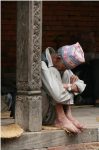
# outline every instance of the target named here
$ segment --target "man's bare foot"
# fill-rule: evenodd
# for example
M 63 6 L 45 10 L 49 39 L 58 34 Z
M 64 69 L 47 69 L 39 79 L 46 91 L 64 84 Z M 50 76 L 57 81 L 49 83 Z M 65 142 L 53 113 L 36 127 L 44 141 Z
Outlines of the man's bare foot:
M 80 133 L 81 131 L 74 125 L 73 124 L 71 121 L 66 118 L 62 119 L 59 119 L 61 120 L 57 119 L 55 121 L 55 125 L 54 123 L 55 126 L 65 130 L 68 132 L 68 131 L 74 133 Z
M 73 124 L 75 126 L 77 126 L 75 127 L 81 130 L 81 131 L 86 128 L 85 127 L 85 126 L 80 123 L 77 119 L 72 116 L 71 110 L 71 106 L 67 106 L 65 112 L 66 119 L 67 117 L 69 121 L 70 120 Z
M 77 128 L 81 130 L 85 129 L 85 126 L 82 124 L 75 118 L 71 115 L 70 114 L 66 114 L 66 116 Z
M 56 104 L 55 107 L 56 105 L 56 110 L 57 118 L 55 122 L 55 126 L 63 129 L 70 132 L 76 133 L 80 133 L 81 132 L 80 129 L 75 126 L 66 116 L 64 111 L 63 106 L 62 104 Z

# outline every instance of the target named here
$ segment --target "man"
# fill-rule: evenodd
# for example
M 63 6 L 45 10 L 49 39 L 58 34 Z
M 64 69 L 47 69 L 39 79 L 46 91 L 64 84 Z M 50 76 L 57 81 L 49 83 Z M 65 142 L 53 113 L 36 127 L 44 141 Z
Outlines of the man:
M 50 120 L 54 120 L 54 125 L 60 128 L 62 128 L 74 133 L 79 133 L 83 129 L 83 125 L 82 125 L 73 117 L 71 113 L 71 109 L 70 105 L 73 104 L 73 98 L 75 94 L 78 94 L 84 91 L 86 85 L 85 85 L 83 81 L 78 78 L 78 77 L 74 75 L 70 69 L 72 69 L 79 65 L 80 64 L 85 62 L 84 55 L 83 51 L 79 43 L 77 43 L 70 46 L 64 46 L 59 49 L 57 54 L 52 48 L 47 48 L 45 52 L 42 56 L 42 77 L 43 91 L 42 97 L 43 117 L 43 123 L 46 124 L 51 124 Z

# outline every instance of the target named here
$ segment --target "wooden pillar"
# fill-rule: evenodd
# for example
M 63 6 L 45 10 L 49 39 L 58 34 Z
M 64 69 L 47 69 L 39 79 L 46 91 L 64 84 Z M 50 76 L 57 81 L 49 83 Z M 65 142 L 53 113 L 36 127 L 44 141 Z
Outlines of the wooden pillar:
M 41 46 L 42 40 L 41 42 L 42 36 L 42 2 L 40 1 L 20 1 L 18 2 L 17 3 L 17 90 L 16 103 L 15 122 L 19 124 L 24 130 L 33 131 L 40 131 L 41 129 L 42 123 L 42 119 L 41 100 Z

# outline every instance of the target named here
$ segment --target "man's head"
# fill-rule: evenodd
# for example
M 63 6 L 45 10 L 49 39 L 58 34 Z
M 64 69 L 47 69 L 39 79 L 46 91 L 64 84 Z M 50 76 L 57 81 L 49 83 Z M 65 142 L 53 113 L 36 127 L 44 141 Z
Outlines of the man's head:
M 64 46 L 58 49 L 58 53 L 56 54 L 57 53 L 52 53 L 52 60 L 55 67 L 59 70 L 63 71 L 67 69 L 72 69 L 81 64 L 85 62 L 84 53 L 79 43 L 77 43 L 72 45 L 66 46 Z
M 71 45 L 67 45 L 62 47 L 58 49 L 58 55 L 61 56 L 62 59 L 64 63 L 67 68 L 68 69 L 72 69 L 81 64 L 85 62 L 84 53 L 82 49 L 82 48 L 78 42 L 75 44 Z
M 53 64 L 53 66 L 59 70 L 59 71 L 63 71 L 67 69 L 65 65 L 61 56 L 59 56 L 57 52 L 54 51 L 56 50 L 52 49 L 54 48 L 48 47 L 48 49 L 51 55 L 52 60 Z M 50 57 L 48 58 L 46 59 L 50 59 Z M 48 55 L 46 56 L 48 57 Z M 50 61 L 51 61 L 51 60 L 50 60 Z

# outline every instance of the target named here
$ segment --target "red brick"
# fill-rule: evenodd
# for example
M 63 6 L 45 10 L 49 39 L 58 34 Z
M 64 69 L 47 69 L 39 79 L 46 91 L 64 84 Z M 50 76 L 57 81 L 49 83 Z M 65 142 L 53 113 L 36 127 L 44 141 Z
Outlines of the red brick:
M 64 36 L 62 44 L 63 43 L 68 44 L 68 41 L 71 45 L 70 40 L 71 42 L 71 37 L 76 35 L 81 36 L 79 35 L 84 33 L 82 32 L 95 32 L 94 36 L 96 44 L 95 43 L 96 49 L 98 52 L 99 43 L 98 39 L 99 35 L 96 34 L 99 32 L 99 27 L 98 29 L 99 23 L 99 12 L 98 14 L 99 8 L 99 2 L 73 2 L 67 1 L 69 2 L 64 1 L 58 2 L 59 3 L 55 2 L 48 1 L 50 2 L 45 1 L 44 3 L 43 1 L 43 39 L 47 39 L 46 40 L 46 44 L 44 40 L 42 44 L 44 48 L 45 47 L 51 42 L 52 42 L 55 37 L 61 34 L 62 35 Z M 53 41 L 53 45 L 50 46 L 54 47 L 55 43 Z
M 1 5 L 1 30 L 2 28 L 1 33 L 1 42 L 2 52 L 1 50 L 2 55 L 1 60 L 1 64 L 2 70 L 6 70 L 6 69 L 8 70 L 12 68 L 12 70 L 15 70 L 16 64 L 16 30 L 17 12 L 16 8 L 17 8 L 16 2 L 2 2 Z M 12 72 L 12 74 L 14 73 L 16 72 Z M 3 74 L 5 73 L 3 72 L 2 72 Z M 9 76 L 12 77 L 12 75 Z

